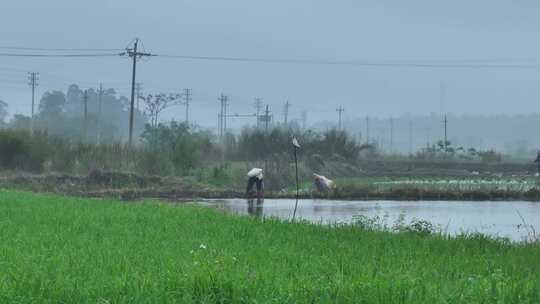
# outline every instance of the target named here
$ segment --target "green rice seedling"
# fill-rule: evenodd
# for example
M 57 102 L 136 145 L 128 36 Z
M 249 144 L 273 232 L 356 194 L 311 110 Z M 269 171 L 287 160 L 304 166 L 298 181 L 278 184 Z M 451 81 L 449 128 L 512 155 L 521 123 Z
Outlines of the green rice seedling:
M 0 190 L 0 303 L 538 303 L 540 299 L 540 246 L 532 243 L 514 244 L 485 237 L 463 235 L 455 238 L 437 234 L 393 233 L 352 225 L 325 226 L 305 223 L 232 216 L 189 204 L 179 205 L 149 201 L 138 203 L 124 203 L 112 200 L 82 199 Z

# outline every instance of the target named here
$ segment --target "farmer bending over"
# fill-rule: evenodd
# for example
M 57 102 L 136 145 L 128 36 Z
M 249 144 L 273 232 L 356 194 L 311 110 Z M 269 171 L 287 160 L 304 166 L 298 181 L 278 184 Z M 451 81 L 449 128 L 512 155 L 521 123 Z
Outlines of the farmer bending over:
M 253 192 L 253 188 L 254 184 L 256 186 L 257 194 L 257 198 L 262 198 L 264 189 L 263 176 L 263 170 L 259 168 L 253 168 L 247 173 L 248 179 L 247 185 L 246 194 L 247 195 L 251 196 Z
M 317 190 L 321 193 L 327 193 L 331 190 L 335 189 L 335 183 L 331 180 L 327 178 L 324 176 L 313 173 L 314 183 Z
M 540 176 L 540 150 L 538 150 L 537 153 L 536 159 L 534 160 L 534 164 L 535 163 L 537 167 L 537 171 L 536 176 Z

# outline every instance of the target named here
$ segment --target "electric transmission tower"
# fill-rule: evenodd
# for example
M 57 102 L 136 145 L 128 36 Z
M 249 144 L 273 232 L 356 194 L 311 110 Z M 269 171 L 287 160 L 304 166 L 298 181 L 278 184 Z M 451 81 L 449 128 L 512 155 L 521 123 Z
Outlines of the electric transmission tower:
M 307 125 L 307 111 L 303 111 L 301 114 L 302 125 L 302 129 L 305 130 Z
M 393 139 L 394 133 L 393 135 L 394 129 L 393 117 L 390 117 L 390 144 L 389 142 L 390 147 L 389 147 L 391 155 L 393 152 Z
M 444 118 L 444 122 L 443 120 L 444 126 L 444 151 L 445 153 L 448 152 L 448 146 L 447 131 L 448 119 L 447 121 L 447 116 L 445 113 Z
M 412 119 L 409 119 L 409 155 L 412 155 L 413 147 L 413 124 Z
M 262 99 L 260 98 L 255 98 L 254 107 L 255 105 L 256 115 L 256 125 L 258 129 L 259 127 L 259 122 L 260 112 L 262 108 Z
M 369 117 L 370 116 L 366 115 L 366 144 L 369 144 L 370 142 L 370 122 Z
M 338 129 L 341 130 L 342 128 L 342 113 L 344 112 L 344 108 L 341 106 L 340 105 L 338 109 L 335 110 L 338 112 Z
M 29 72 L 29 84 L 31 88 L 32 92 L 31 110 L 30 129 L 31 134 L 33 134 L 34 128 L 34 118 L 35 98 L 35 89 L 38 84 L 37 81 L 38 81 L 39 73 L 35 72 Z
M 84 113 L 84 123 L 83 130 L 84 134 L 83 135 L 85 141 L 87 138 L 88 118 L 88 105 L 87 107 L 88 101 L 88 91 L 89 90 L 85 89 L 83 95 Z
M 223 139 L 225 134 L 226 128 L 226 120 L 228 100 L 228 96 L 227 96 L 222 93 L 218 99 L 220 102 L 220 112 L 218 115 L 219 135 L 220 139 L 224 140 Z
M 284 125 L 287 126 L 288 124 L 288 119 L 289 109 L 291 105 L 289 102 L 290 101 L 287 101 L 284 106 Z
M 99 145 L 101 138 L 101 134 L 102 114 L 102 106 L 103 88 L 101 82 L 99 86 L 98 97 L 98 109 L 97 128 L 97 142 Z
M 188 126 L 189 124 L 189 108 L 192 92 L 191 94 L 191 89 L 187 88 L 185 89 L 184 90 L 184 94 L 185 110 L 185 122 Z
M 271 116 L 269 108 L 269 105 L 266 105 L 264 113 L 263 117 L 262 115 L 265 125 L 265 132 L 269 131 L 268 130 L 270 121 L 272 116 Z

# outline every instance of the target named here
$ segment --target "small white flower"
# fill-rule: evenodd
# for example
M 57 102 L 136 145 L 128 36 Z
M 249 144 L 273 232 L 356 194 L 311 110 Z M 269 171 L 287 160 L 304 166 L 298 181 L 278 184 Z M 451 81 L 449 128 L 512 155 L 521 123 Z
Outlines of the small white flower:
M 207 249 L 207 246 L 203 244 L 202 244 L 198 247 L 201 249 Z

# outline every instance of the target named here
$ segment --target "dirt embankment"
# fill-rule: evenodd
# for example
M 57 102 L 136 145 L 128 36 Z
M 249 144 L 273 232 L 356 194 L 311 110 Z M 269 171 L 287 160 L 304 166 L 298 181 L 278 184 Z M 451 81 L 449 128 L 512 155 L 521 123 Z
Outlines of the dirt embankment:
M 240 197 L 244 194 L 237 191 L 217 188 L 191 181 L 173 177 L 143 176 L 131 173 L 94 171 L 86 176 L 81 176 L 61 174 L 40 175 L 26 174 L 0 177 L 0 188 L 18 189 L 39 192 L 50 192 L 83 197 L 112 197 L 127 200 L 147 198 L 172 199 L 171 200 L 190 198 L 227 198 Z
M 144 176 L 128 173 L 94 171 L 86 176 L 77 176 L 61 174 L 43 175 L 32 175 L 24 174 L 7 177 L 0 177 L 0 188 L 18 189 L 39 192 L 50 192 L 83 197 L 110 197 L 125 200 L 136 200 L 148 198 L 153 198 L 176 201 L 203 199 L 232 198 L 245 198 L 244 192 L 234 189 L 222 189 L 179 178 L 152 176 Z M 300 198 L 309 198 L 355 200 L 491 200 L 517 200 L 540 201 L 540 189 L 536 188 L 526 191 L 510 191 L 502 190 L 480 191 L 423 190 L 417 188 L 403 189 L 378 190 L 365 187 L 361 188 L 339 188 L 335 191 L 326 195 L 312 192 L 300 192 Z M 265 192 L 265 198 L 295 198 L 295 192 Z

